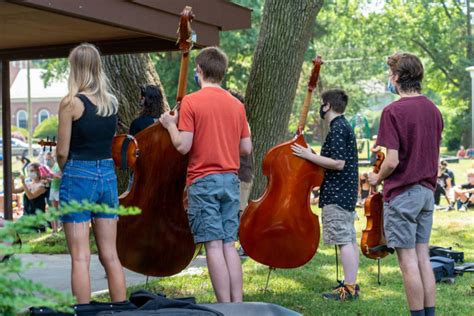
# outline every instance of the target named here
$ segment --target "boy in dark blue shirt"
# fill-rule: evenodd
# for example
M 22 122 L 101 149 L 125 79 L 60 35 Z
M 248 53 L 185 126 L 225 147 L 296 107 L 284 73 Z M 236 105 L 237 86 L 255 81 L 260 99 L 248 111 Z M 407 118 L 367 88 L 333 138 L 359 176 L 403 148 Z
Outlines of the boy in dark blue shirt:
M 344 91 L 335 89 L 326 91 L 322 95 L 322 102 L 320 110 L 320 117 L 331 126 L 321 151 L 321 155 L 313 154 L 310 147 L 305 148 L 297 144 L 292 146 L 294 154 L 326 169 L 323 183 L 321 187 L 319 205 L 322 209 L 323 239 L 326 244 L 339 246 L 341 251 L 341 258 L 344 271 L 344 282 L 337 287 L 332 293 L 324 293 L 323 297 L 328 299 L 345 300 L 359 298 L 359 288 L 356 282 L 359 263 L 359 249 L 357 244 L 354 223 L 355 213 L 358 191 L 358 158 L 355 134 L 343 114 L 347 105 L 348 97 Z

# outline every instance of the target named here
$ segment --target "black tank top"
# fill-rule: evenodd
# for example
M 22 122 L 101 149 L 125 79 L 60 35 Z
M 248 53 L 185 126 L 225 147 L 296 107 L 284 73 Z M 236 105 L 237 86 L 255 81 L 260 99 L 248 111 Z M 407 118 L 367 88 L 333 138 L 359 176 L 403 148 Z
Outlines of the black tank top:
M 72 130 L 69 154 L 68 159 L 83 160 L 99 160 L 112 158 L 112 140 L 116 132 L 117 122 L 117 116 L 116 114 L 106 117 L 104 117 L 97 115 L 97 107 L 84 95 L 80 94 L 76 96 L 81 100 L 84 105 L 84 111 L 81 117 L 72 123 Z

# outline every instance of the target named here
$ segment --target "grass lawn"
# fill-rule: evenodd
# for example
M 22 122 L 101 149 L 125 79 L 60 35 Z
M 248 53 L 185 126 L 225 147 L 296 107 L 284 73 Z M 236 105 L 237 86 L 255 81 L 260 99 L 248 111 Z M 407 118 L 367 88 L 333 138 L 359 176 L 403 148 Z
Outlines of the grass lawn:
M 361 256 L 361 261 L 358 281 L 361 287 L 361 296 L 358 301 L 345 303 L 323 300 L 320 294 L 328 290 L 336 284 L 336 277 L 334 248 L 325 246 L 321 243 L 318 252 L 310 262 L 303 267 L 289 270 L 277 270 L 272 273 L 268 292 L 264 291 L 268 268 L 249 259 L 243 261 L 245 301 L 259 301 L 276 303 L 307 315 L 407 315 L 406 299 L 396 257 L 392 255 L 382 260 L 382 285 L 377 285 L 377 262 Z M 431 244 L 442 246 L 452 246 L 454 249 L 464 251 L 466 262 L 474 262 L 474 209 L 469 212 L 463 213 L 457 211 L 447 212 L 435 212 Z M 437 312 L 441 315 L 474 315 L 474 274 L 467 273 L 463 276 L 457 277 L 454 284 L 437 284 Z M 173 276 L 150 282 L 148 289 L 165 293 L 170 297 L 195 296 L 199 302 L 215 302 L 214 296 L 207 269 L 203 268 L 198 274 Z M 67 253 L 63 233 L 53 236 L 47 234 L 22 236 L 30 247 L 28 252 Z M 464 160 L 456 164 L 450 164 L 449 168 L 455 172 L 457 184 L 461 184 L 466 181 L 465 171 L 471 167 L 474 161 Z M 360 220 L 355 223 L 359 242 L 365 223 L 362 209 L 357 209 Z M 101 295 L 98 300 L 109 300 L 108 295 Z M 146 286 L 145 285 L 129 288 L 129 292 Z M 361 170 L 368 170 L 371 168 L 361 168 Z M 447 202 L 442 198 L 442 204 Z
M 267 267 L 248 259 L 243 262 L 245 301 L 259 301 L 276 303 L 308 315 L 398 315 L 407 314 L 406 300 L 401 277 L 395 255 L 384 258 L 382 262 L 382 286 L 377 285 L 377 262 L 361 256 L 361 264 L 359 274 L 359 283 L 361 287 L 361 296 L 358 301 L 345 303 L 323 300 L 320 294 L 336 284 L 336 278 L 334 248 L 321 245 L 315 257 L 307 264 L 301 268 L 286 270 L 277 270 L 272 273 L 268 292 L 263 291 L 268 271 Z M 432 238 L 432 245 L 449 246 L 464 251 L 466 262 L 474 262 L 474 212 L 461 213 L 455 212 L 436 212 Z M 456 278 L 455 284 L 437 284 L 437 312 L 441 315 L 472 315 L 474 310 L 474 273 L 464 275 Z M 148 289 L 166 293 L 169 297 L 195 296 L 199 302 L 215 302 L 214 296 L 207 269 L 203 269 L 200 274 L 175 276 L 154 281 L 148 285 Z M 358 209 L 360 220 L 355 223 L 360 241 L 361 231 L 366 227 L 362 209 Z M 129 292 L 144 286 L 145 285 L 129 288 Z M 101 296 L 100 300 L 109 300 L 108 296 Z
M 49 228 L 48 231 L 44 233 L 40 233 L 22 234 L 21 237 L 24 247 L 22 247 L 21 252 L 26 253 L 58 254 L 69 254 L 65 237 L 64 232 L 62 231 L 54 235 L 52 234 Z M 91 231 L 90 236 L 91 253 L 97 253 L 97 249 L 92 232 Z

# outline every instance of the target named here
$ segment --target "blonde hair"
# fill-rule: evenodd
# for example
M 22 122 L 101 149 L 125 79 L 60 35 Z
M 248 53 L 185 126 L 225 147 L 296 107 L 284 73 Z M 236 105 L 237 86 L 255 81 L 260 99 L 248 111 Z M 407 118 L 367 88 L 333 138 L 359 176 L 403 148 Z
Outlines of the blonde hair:
M 63 100 L 66 104 L 73 104 L 74 98 L 79 93 L 89 96 L 94 96 L 97 108 L 97 115 L 102 116 L 110 116 L 117 113 L 118 109 L 118 99 L 109 91 L 109 81 L 103 70 L 99 51 L 93 44 L 83 43 L 73 49 L 69 56 L 70 72 L 68 82 L 68 93 Z

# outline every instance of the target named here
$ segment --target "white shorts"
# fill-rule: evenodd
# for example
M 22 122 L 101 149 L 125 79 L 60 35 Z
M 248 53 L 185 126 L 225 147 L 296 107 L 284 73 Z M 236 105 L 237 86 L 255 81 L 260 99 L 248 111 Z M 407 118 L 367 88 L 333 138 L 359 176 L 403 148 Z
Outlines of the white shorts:
M 59 201 L 59 189 L 58 191 L 50 190 L 49 200 L 52 201 Z

